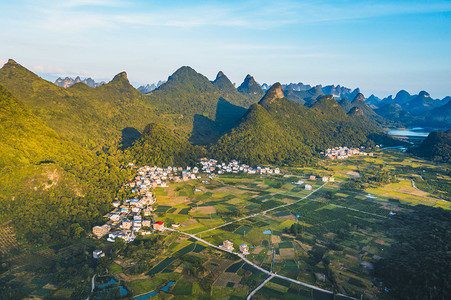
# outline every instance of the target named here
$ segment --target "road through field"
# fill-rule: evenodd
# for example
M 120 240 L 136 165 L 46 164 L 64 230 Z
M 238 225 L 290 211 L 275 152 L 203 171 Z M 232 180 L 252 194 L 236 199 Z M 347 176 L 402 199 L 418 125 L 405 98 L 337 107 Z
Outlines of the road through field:
M 249 218 L 257 216 L 262 214 L 266 214 L 268 212 L 281 208 L 293 205 L 309 197 L 316 192 L 323 188 L 327 183 L 327 182 L 323 184 L 318 188 L 307 195 L 299 199 L 292 203 L 285 204 L 268 209 L 251 215 L 247 216 L 241 218 L 221 225 L 202 231 L 195 234 L 196 235 L 197 235 L 210 231 L 238 222 Z

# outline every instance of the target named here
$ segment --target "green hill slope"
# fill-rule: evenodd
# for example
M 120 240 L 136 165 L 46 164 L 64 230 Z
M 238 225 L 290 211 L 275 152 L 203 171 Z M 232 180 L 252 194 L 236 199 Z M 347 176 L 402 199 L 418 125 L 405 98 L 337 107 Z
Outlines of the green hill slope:
M 174 74 L 169 77 L 167 82 L 154 91 L 146 95 L 146 100 L 148 104 L 154 108 L 160 122 L 180 136 L 187 137 L 193 144 L 205 144 L 213 142 L 219 137 L 221 133 L 230 129 L 236 123 L 230 122 L 215 122 L 218 120 L 224 119 L 224 115 L 232 116 L 231 120 L 238 120 L 243 114 L 245 110 L 235 109 L 228 111 L 224 111 L 224 100 L 232 105 L 239 106 L 246 105 L 247 98 L 237 93 L 233 86 L 224 75 L 220 76 L 213 84 L 206 77 L 189 67 L 184 66 L 177 70 Z
M 175 134 L 160 124 L 155 123 L 151 123 L 146 126 L 140 139 L 134 142 L 133 146 L 127 149 L 126 153 L 130 158 L 132 160 L 139 165 L 146 165 L 163 167 L 172 166 L 183 166 L 195 164 L 203 153 L 200 148 L 192 146 L 188 141 L 181 137 L 176 136 Z
M 91 88 L 84 84 L 80 83 L 66 89 L 55 85 L 41 78 L 10 59 L 0 70 L 0 82 L 22 101 L 32 112 L 58 133 L 80 143 L 91 141 L 100 145 L 109 145 L 120 142 L 122 135 L 122 130 L 127 127 L 133 127 L 141 131 L 153 116 L 152 110 L 145 104 L 143 95 L 137 91 L 130 85 L 124 72 L 119 74 L 108 84 L 95 88 Z
M 222 94 L 222 97 L 230 103 L 234 105 L 243 107 L 248 108 L 251 104 L 256 102 L 255 98 L 245 94 L 240 93 L 233 85 L 226 75 L 221 71 L 219 71 L 216 78 L 212 83 Z
M 358 146 L 369 141 L 367 136 L 372 134 L 376 136 L 384 135 L 379 128 L 369 122 L 359 123 L 359 121 L 345 114 L 342 109 L 332 96 L 321 97 L 310 109 L 304 106 L 285 98 L 280 84 L 276 82 L 258 104 L 252 105 L 237 127 L 222 137 L 211 149 L 215 156 L 222 160 L 233 159 L 239 159 L 250 164 L 268 163 L 287 164 L 297 164 L 302 165 L 312 162 L 317 153 L 329 147 L 338 146 Z
M 254 103 L 260 100 L 263 95 L 265 94 L 261 87 L 260 86 L 251 75 L 248 74 L 245 78 L 242 84 L 237 88 L 238 92 L 239 92 L 244 95 L 248 98 L 250 99 L 250 103 Z
M 451 162 L 451 129 L 444 132 L 440 130 L 431 132 L 428 136 L 420 145 L 414 152 L 414 153 L 418 155 L 434 161 L 447 163 Z
M 100 158 L 71 141 L 60 136 L 32 113 L 4 87 L 0 85 L 0 202 L 3 209 L 0 214 L 2 220 L 11 219 L 18 234 L 32 241 L 47 242 L 81 235 L 84 231 L 89 230 L 92 224 L 99 221 L 101 217 L 108 209 L 113 196 L 119 188 L 125 177 L 127 172 L 119 170 L 111 157 L 109 162 L 105 159 Z

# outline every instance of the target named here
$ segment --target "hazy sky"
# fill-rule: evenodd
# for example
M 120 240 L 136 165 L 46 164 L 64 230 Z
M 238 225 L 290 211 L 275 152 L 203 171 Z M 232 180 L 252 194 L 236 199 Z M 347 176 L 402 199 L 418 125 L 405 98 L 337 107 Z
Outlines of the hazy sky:
M 451 94 L 451 1 L 250 1 L 185 1 L 65 0 L 56 1 L 34 0 L 0 0 L 0 63 L 12 58 L 46 79 L 53 80 L 59 76 L 71 76 L 92 77 L 96 80 L 109 80 L 120 71 L 127 71 L 129 80 L 135 85 L 164 80 L 181 66 L 188 65 L 213 80 L 220 69 L 234 82 L 240 84 L 248 72 L 260 83 L 288 82 L 302 82 L 308 84 L 338 84 L 353 88 L 360 87 L 366 97 L 373 93 L 381 97 L 405 89 L 411 93 L 427 90 L 438 99 Z

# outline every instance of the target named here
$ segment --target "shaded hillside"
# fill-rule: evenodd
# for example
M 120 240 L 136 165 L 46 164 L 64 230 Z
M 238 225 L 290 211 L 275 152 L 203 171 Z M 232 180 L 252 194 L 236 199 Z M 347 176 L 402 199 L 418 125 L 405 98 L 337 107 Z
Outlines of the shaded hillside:
M 216 79 L 212 82 L 215 87 L 222 92 L 222 97 L 232 104 L 246 108 L 247 108 L 253 103 L 257 101 L 253 97 L 249 97 L 249 95 L 241 93 L 234 87 L 232 83 L 224 73 L 221 70 L 217 75 Z
M 89 140 L 101 145 L 119 143 L 121 138 L 121 130 L 127 127 L 132 127 L 142 130 L 149 119 L 153 117 L 152 110 L 146 106 L 143 100 L 144 96 L 133 88 L 128 81 L 125 72 L 119 74 L 109 83 L 96 88 L 92 88 L 82 83 L 78 83 L 66 89 L 44 80 L 12 60 L 9 60 L 0 71 L 0 82 L 22 101 L 29 109 L 53 129 L 60 134 L 81 143 L 85 143 Z
M 363 94 L 359 93 L 353 100 L 351 103 L 352 107 L 356 107 L 360 109 L 363 113 L 367 119 L 376 124 L 382 126 L 386 127 L 385 126 L 389 127 L 394 125 L 394 122 L 387 119 L 379 115 L 368 106 L 365 101 Z
M 306 107 L 307 106 L 312 106 L 320 97 L 324 96 L 324 94 L 321 89 L 321 88 L 317 86 L 318 87 L 314 87 L 306 91 L 300 91 L 296 93 L 300 98 L 304 99 Z
M 447 163 L 451 162 L 451 129 L 449 129 L 445 132 L 440 130 L 431 132 L 426 139 L 422 142 L 418 148 L 414 150 L 414 153 L 419 156 L 438 162 L 443 162 Z
M 251 103 L 255 103 L 255 102 L 259 101 L 264 94 L 264 92 L 260 86 L 251 75 L 248 74 L 245 78 L 242 84 L 237 88 L 238 92 L 239 92 L 249 98 Z
M 235 128 L 221 138 L 216 145 L 212 146 L 211 150 L 216 157 L 223 160 L 232 159 L 239 159 L 250 164 L 268 163 L 305 165 L 312 162 L 319 151 L 335 146 L 358 146 L 368 142 L 367 134 L 384 135 L 380 130 L 370 122 L 362 124 L 345 114 L 342 109 L 332 96 L 321 97 L 310 109 L 304 106 L 285 98 L 280 84 L 276 82 L 258 104 L 252 105 L 246 114 Z
M 201 149 L 193 146 L 185 139 L 177 136 L 163 125 L 155 123 L 150 123 L 145 128 L 140 139 L 134 142 L 133 146 L 126 150 L 126 155 L 138 165 L 146 165 L 163 167 L 172 166 L 183 166 L 195 164 L 203 153 Z
M 422 113 L 432 109 L 438 106 L 442 105 L 441 101 L 431 98 L 429 94 L 425 91 L 421 91 L 418 96 L 413 96 L 408 102 L 401 106 L 406 110 L 410 112 L 410 113 L 414 115 L 418 115 Z
M 451 127 L 451 99 L 447 103 L 442 106 L 437 107 L 418 116 L 417 115 L 418 122 L 416 123 L 426 126 L 442 127 L 449 128 Z
M 301 97 L 301 93 L 300 91 L 296 91 L 291 89 L 288 89 L 284 90 L 285 97 L 293 101 L 302 105 L 305 105 L 306 101 Z
M 60 136 L 32 113 L 5 88 L 0 85 L 0 202 L 3 209 L 0 213 L 1 220 L 12 219 L 18 234 L 32 241 L 47 242 L 82 235 L 94 222 L 98 222 L 107 210 L 115 194 L 126 177 L 126 171 L 121 171 L 114 162 L 114 158 L 100 158 L 71 141 Z
M 338 103 L 342 108 L 345 113 L 348 113 L 353 107 L 351 103 L 352 102 L 350 102 L 345 98 L 346 99 L 342 99 L 338 101 Z
M 190 141 L 195 144 L 206 144 L 215 141 L 221 133 L 230 129 L 230 127 L 226 128 L 219 127 L 215 123 L 217 118 L 221 119 L 223 113 L 229 115 L 237 111 L 238 115 L 232 116 L 231 120 L 237 120 L 244 114 L 238 110 L 233 110 L 228 113 L 217 108 L 223 108 L 222 104 L 223 100 L 234 99 L 235 103 L 242 101 L 247 101 L 245 97 L 241 97 L 238 93 L 234 93 L 228 86 L 226 78 L 218 79 L 217 86 L 221 87 L 221 91 L 204 76 L 198 73 L 190 67 L 182 67 L 169 77 L 168 81 L 155 90 L 146 95 L 146 102 L 154 108 L 160 122 L 170 129 L 175 130 L 177 134 L 186 138 L 190 137 Z M 224 126 L 233 126 L 234 122 L 220 122 Z

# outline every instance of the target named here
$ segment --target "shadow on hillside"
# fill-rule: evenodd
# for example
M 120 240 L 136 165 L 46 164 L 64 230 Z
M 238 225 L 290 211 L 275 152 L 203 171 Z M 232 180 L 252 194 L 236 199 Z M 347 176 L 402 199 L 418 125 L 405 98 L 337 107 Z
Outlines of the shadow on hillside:
M 242 116 L 246 113 L 247 109 L 232 104 L 223 98 L 219 98 L 217 103 L 215 119 L 214 121 L 207 117 L 199 114 L 194 115 L 193 122 L 193 130 L 189 139 L 192 144 L 199 145 L 206 145 L 217 141 L 220 137 L 222 135 L 232 129 L 238 122 Z
M 217 129 L 221 135 L 226 132 L 227 132 L 235 126 L 241 118 L 248 110 L 242 107 L 232 104 L 223 98 L 220 98 L 217 103 L 215 122 Z
M 132 146 L 135 141 L 141 137 L 141 133 L 136 129 L 132 127 L 126 127 L 121 131 L 122 135 L 121 142 L 121 150 L 123 150 Z
M 205 145 L 213 142 L 219 138 L 219 133 L 217 132 L 215 122 L 210 119 L 209 118 L 199 114 L 195 114 L 193 120 L 193 129 L 190 137 L 189 142 L 195 145 Z

